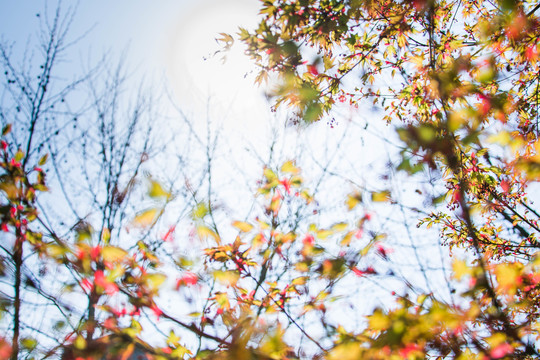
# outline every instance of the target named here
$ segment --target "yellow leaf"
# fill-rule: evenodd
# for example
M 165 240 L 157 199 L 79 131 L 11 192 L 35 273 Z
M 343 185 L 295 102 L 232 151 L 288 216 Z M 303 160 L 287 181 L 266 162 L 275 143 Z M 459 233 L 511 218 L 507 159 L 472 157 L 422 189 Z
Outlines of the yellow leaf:
M 170 193 L 164 190 L 160 183 L 154 180 L 150 180 L 148 195 L 153 198 L 168 198 L 172 195 Z
M 18 187 L 11 183 L 6 183 L 2 182 L 1 184 L 0 182 L 0 190 L 1 190 L 5 193 L 7 198 L 12 201 L 16 200 L 19 193 L 18 192 Z
M 346 204 L 349 211 L 353 209 L 355 207 L 362 201 L 362 197 L 360 192 L 355 192 L 353 193 L 348 195 L 346 200 L 345 203 Z
M 382 202 L 389 201 L 390 199 L 390 192 L 385 190 L 386 191 L 374 192 L 372 194 L 372 201 L 377 202 Z
M 342 222 L 334 224 L 331 228 L 334 232 L 340 232 L 346 230 L 348 226 L 348 224 L 344 222 Z
M 263 234 L 261 233 L 257 233 L 253 238 L 251 242 L 253 247 L 253 248 L 257 249 L 260 248 L 265 241 L 265 238 Z
M 507 339 L 506 335 L 500 332 L 497 332 L 490 336 L 491 337 L 486 338 L 486 342 L 488 343 L 491 348 L 495 347 L 505 342 Z
M 209 237 L 213 237 L 216 242 L 220 243 L 220 240 L 217 234 L 212 230 L 206 226 L 204 225 L 198 225 L 196 228 L 197 233 L 198 237 L 202 240 L 204 240 Z
M 328 359 L 331 360 L 353 360 L 360 359 L 362 354 L 361 347 L 357 342 L 348 342 L 339 345 L 333 348 L 329 354 Z
M 149 209 L 142 212 L 138 215 L 135 218 L 132 223 L 134 226 L 139 227 L 146 227 L 152 224 L 155 220 L 158 214 L 158 210 L 156 209 Z
M 215 295 L 215 299 L 216 303 L 220 306 L 220 308 L 230 309 L 230 305 L 227 293 L 220 292 L 216 292 Z
M 159 289 L 159 288 L 164 282 L 167 278 L 167 276 L 163 274 L 157 273 L 153 273 L 155 274 L 149 274 L 145 276 L 146 282 L 150 289 L 155 291 Z
M 512 140 L 512 136 L 506 131 L 500 131 L 488 137 L 487 141 L 491 143 L 495 143 L 504 146 L 508 145 Z
M 293 161 L 289 160 L 282 165 L 281 170 L 283 172 L 293 174 L 295 175 L 299 173 L 301 171 L 295 166 Z
M 234 42 L 234 38 L 229 34 L 223 32 L 218 34 L 222 37 L 216 38 L 216 41 L 225 43 L 226 47 L 230 47 Z
M 423 68 L 423 65 L 424 59 L 422 55 L 418 56 L 414 56 L 410 58 L 410 61 L 414 64 L 416 65 L 417 69 L 419 69 Z
M 455 131 L 459 129 L 462 125 L 466 125 L 468 122 L 468 116 L 469 116 L 465 111 L 461 110 L 459 111 L 455 111 L 450 114 L 448 121 L 448 127 L 450 131 Z
M 242 232 L 248 232 L 252 230 L 254 226 L 246 222 L 236 221 L 235 220 L 232 224 L 233 226 Z
M 234 271 L 215 271 L 213 274 L 215 279 L 224 285 L 229 286 L 235 286 L 240 276 L 238 272 Z
M 123 260 L 128 254 L 126 251 L 118 247 L 110 246 L 106 246 L 102 248 L 101 253 L 104 260 L 108 262 L 117 262 Z
M 306 282 L 307 281 L 307 277 L 303 276 L 301 277 L 300 277 L 293 279 L 292 284 L 293 285 L 304 285 Z
M 534 144 L 536 154 L 530 158 L 537 162 L 540 162 L 540 141 L 536 140 Z
M 83 337 L 79 335 L 75 340 L 73 343 L 74 347 L 77 349 L 81 350 L 86 348 L 86 341 Z
M 295 265 L 295 269 L 300 272 L 305 272 L 309 271 L 309 265 L 304 262 L 300 262 Z
M 180 337 L 176 335 L 173 331 L 174 330 L 171 330 L 169 336 L 166 341 L 168 345 L 176 346 L 179 344 L 180 338 Z
M 277 180 L 278 178 L 276 174 L 270 169 L 269 168 L 265 168 L 263 171 L 263 173 L 266 178 L 268 182 L 272 182 L 273 180 Z
M 262 230 L 265 230 L 270 228 L 270 224 L 259 219 L 256 219 L 257 222 L 259 226 Z
M 68 251 L 68 248 L 65 247 L 54 243 L 50 243 L 52 244 L 47 244 L 46 248 L 47 250 L 47 254 L 53 258 L 54 258 L 65 255 Z
M 472 271 L 471 267 L 469 267 L 465 261 L 459 260 L 455 260 L 452 265 L 454 273 L 454 277 L 458 280 L 459 280 L 464 276 L 471 275 Z
M 354 233 L 353 231 L 349 231 L 343 238 L 340 243 L 343 246 L 348 246 L 350 243 L 352 239 L 352 237 Z
M 108 278 L 114 281 L 124 275 L 126 270 L 123 265 L 116 265 L 110 272 Z
M 309 194 L 309 192 L 305 189 L 301 191 L 300 194 L 301 197 L 306 200 L 307 204 L 310 204 L 313 200 L 313 196 Z
M 290 182 L 293 187 L 300 187 L 303 181 L 302 177 L 298 176 L 293 176 L 290 178 Z
M 209 208 L 206 203 L 202 202 L 200 203 L 198 203 L 192 212 L 192 218 L 196 220 L 199 219 L 203 219 L 209 212 Z
M 333 231 L 324 229 L 323 229 L 316 231 L 316 234 L 318 238 L 323 240 L 327 238 L 329 236 L 333 234 Z
M 110 230 L 107 228 L 103 228 L 102 235 L 102 239 L 105 244 L 109 243 L 111 235 Z
M 516 290 L 516 286 L 520 283 L 521 277 L 517 264 L 500 264 L 496 266 L 494 272 L 495 272 L 499 289 L 501 289 L 507 292 L 511 295 L 515 294 Z
M 277 214 L 279 211 L 281 203 L 281 198 L 277 196 L 275 196 L 271 201 L 270 203 L 269 210 L 275 214 Z
M 284 332 L 279 326 L 273 333 L 269 334 L 267 333 L 264 338 L 262 343 L 259 348 L 262 352 L 264 354 L 273 359 L 283 359 L 289 350 L 288 345 L 284 341 Z

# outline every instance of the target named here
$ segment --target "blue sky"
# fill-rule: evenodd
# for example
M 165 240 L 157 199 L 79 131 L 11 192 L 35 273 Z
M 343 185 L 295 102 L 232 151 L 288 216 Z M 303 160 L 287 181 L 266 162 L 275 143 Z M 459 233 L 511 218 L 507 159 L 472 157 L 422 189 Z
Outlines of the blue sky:
M 137 70 L 138 74 L 156 79 L 165 75 L 174 90 L 178 92 L 186 91 L 178 87 L 181 82 L 192 92 L 193 84 L 205 90 L 209 88 L 208 82 L 220 82 L 219 74 L 234 74 L 241 84 L 242 74 L 237 61 L 230 61 L 223 70 L 218 62 L 205 62 L 202 58 L 220 48 L 214 40 L 218 32 L 235 32 L 238 25 L 251 26 L 255 24 L 258 5 L 258 0 L 161 0 L 157 1 L 141 0 L 117 0 L 113 1 L 99 0 L 92 1 L 84 0 L 77 2 L 64 0 L 63 8 L 76 6 L 77 10 L 70 33 L 72 39 L 88 32 L 72 49 L 71 59 L 77 62 L 95 61 L 105 54 L 116 56 L 127 56 L 129 66 Z M 0 31 L 2 42 L 15 42 L 18 49 L 22 49 L 26 41 L 34 37 L 39 26 L 39 21 L 43 18 L 44 4 L 48 4 L 50 12 L 54 11 L 57 1 L 7 0 L 0 0 L 2 10 L 0 14 Z M 232 79 L 220 79 L 227 83 L 230 89 Z M 244 59 L 243 67 L 249 66 L 248 60 Z M 213 84 L 212 88 L 220 87 Z

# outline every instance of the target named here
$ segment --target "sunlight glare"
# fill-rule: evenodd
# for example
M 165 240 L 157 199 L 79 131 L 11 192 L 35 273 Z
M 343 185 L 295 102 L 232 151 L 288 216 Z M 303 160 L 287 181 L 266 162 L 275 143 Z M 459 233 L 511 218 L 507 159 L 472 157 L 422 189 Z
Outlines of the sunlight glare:
M 263 106 L 267 108 L 267 104 L 264 99 L 264 90 L 254 84 L 255 68 L 249 58 L 245 55 L 243 45 L 236 42 L 229 52 L 219 52 L 223 45 L 216 41 L 220 33 L 237 34 L 239 26 L 250 28 L 255 27 L 258 2 L 253 0 L 240 0 L 222 1 L 208 0 L 199 2 L 196 6 L 183 13 L 173 34 L 168 61 L 168 73 L 176 98 L 180 105 L 184 104 L 203 109 L 209 104 L 213 107 L 220 107 L 226 126 L 240 124 L 243 118 L 259 113 Z

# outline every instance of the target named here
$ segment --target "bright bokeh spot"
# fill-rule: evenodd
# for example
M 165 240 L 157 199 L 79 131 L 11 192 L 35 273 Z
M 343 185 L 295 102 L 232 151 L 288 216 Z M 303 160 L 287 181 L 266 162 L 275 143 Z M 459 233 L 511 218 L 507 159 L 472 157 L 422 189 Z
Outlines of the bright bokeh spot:
M 242 124 L 245 129 L 245 117 L 253 118 L 267 105 L 264 99 L 264 91 L 253 83 L 256 71 L 251 61 L 244 53 L 244 47 L 237 41 L 228 52 L 221 51 L 224 44 L 215 40 L 221 37 L 220 33 L 237 34 L 239 26 L 253 28 L 256 22 L 257 6 L 259 2 L 252 0 L 219 1 L 209 0 L 200 2 L 194 7 L 183 11 L 173 32 L 169 50 L 167 75 L 180 105 L 196 106 L 202 110 L 210 103 L 212 108 L 219 107 L 226 127 Z

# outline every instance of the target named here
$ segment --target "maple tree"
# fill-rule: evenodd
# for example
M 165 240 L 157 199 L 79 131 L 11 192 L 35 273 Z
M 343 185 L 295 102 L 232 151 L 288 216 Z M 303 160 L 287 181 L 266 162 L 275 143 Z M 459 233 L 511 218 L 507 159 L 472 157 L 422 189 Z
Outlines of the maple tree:
M 360 189 L 343 199 L 345 211 L 323 222 L 318 216 L 318 194 L 311 192 L 297 162 L 290 160 L 264 166 L 251 209 L 244 220 L 222 219 L 211 188 L 213 139 L 204 144 L 208 169 L 202 177 L 209 185 L 195 189 L 187 182 L 190 230 L 185 238 L 195 255 L 185 255 L 176 246 L 180 224 L 167 225 L 165 208 L 177 195 L 172 189 L 149 177 L 147 196 L 152 204 L 145 209 L 125 210 L 148 148 L 135 153 L 133 167 L 122 173 L 123 155 L 118 163 L 105 161 L 102 173 L 122 174 L 105 180 L 105 204 L 97 192 L 92 201 L 100 206 L 103 218 L 95 231 L 88 221 L 79 221 L 61 236 L 53 229 L 60 224 L 45 220 L 38 201 L 50 189 L 43 168 L 56 165 L 54 151 L 50 160 L 33 140 L 35 124 L 42 124 L 41 110 L 63 102 L 64 95 L 47 97 L 49 74 L 40 75 L 38 86 L 28 87 L 12 66 L 7 77 L 8 85 L 16 84 L 15 98 L 31 109 L 28 128 L 5 124 L 1 147 L 1 179 L 2 279 L 13 291 L 2 291 L 2 324 L 9 324 L 0 342 L 0 358 L 62 357 L 66 359 L 126 358 L 140 350 L 152 358 L 249 359 L 321 358 L 336 359 L 458 358 L 463 359 L 537 358 L 539 290 L 538 213 L 533 203 L 539 163 L 538 127 L 539 85 L 537 3 L 516 1 L 399 1 L 263 0 L 260 26 L 253 31 L 241 30 L 239 36 L 261 70 L 259 80 L 276 79 L 276 105 L 289 106 L 296 111 L 292 121 L 311 123 L 330 114 L 333 108 L 364 106 L 366 99 L 383 109 L 385 122 L 395 127 L 403 146 L 396 168 L 414 179 L 423 179 L 429 171 L 437 172 L 444 191 L 426 199 L 432 212 L 417 220 L 421 226 L 438 228 L 440 239 L 452 248 L 469 250 L 462 259 L 453 260 L 453 296 L 449 301 L 436 292 L 421 293 L 397 273 L 382 274 L 375 261 L 390 263 L 393 251 L 382 242 L 382 234 L 368 234 L 373 217 L 367 203 L 397 206 L 396 195 L 389 191 Z M 352 322 L 355 298 L 363 295 L 350 290 L 356 282 L 379 282 L 386 276 L 406 285 L 407 292 L 391 290 L 391 302 L 374 309 L 360 325 Z M 25 318 L 32 300 L 22 295 L 27 288 L 33 289 L 64 317 L 53 325 L 58 341 L 37 346 L 46 328 L 31 329 Z M 107 114 L 109 96 L 93 94 L 103 135 L 103 157 L 124 154 L 130 142 L 118 142 Z M 84 310 L 73 320 L 74 305 L 64 302 L 70 297 L 84 300 Z M 28 275 L 39 264 L 60 277 Z M 155 339 L 146 339 L 145 326 L 156 328 Z M 59 284 L 50 294 L 41 284 L 50 281 Z M 52 50 L 63 37 L 53 31 Z M 42 69 L 47 72 L 53 69 L 48 56 Z M 9 54 L 3 51 L 4 67 L 10 67 Z M 42 108 L 43 98 L 53 101 Z M 182 307 L 166 305 L 166 299 Z
M 529 1 L 265 1 L 262 5 L 260 26 L 252 32 L 242 29 L 239 36 L 248 46 L 248 52 L 260 67 L 259 82 L 277 72 L 276 106 L 285 104 L 296 109 L 296 121 L 315 122 L 340 103 L 362 107 L 362 100 L 370 100 L 384 109 L 384 119 L 389 123 L 401 122 L 397 130 L 405 146 L 398 169 L 420 175 L 427 169 L 439 169 L 447 189 L 445 201 L 450 211 L 435 211 L 420 223 L 440 226 L 442 240 L 449 245 L 473 250 L 476 259 L 468 266 L 458 261 L 454 264 L 456 277 L 471 276 L 469 291 L 462 294 L 466 305 L 442 304 L 430 293 L 418 305 L 406 298 L 395 311 L 373 313 L 367 332 L 344 332 L 331 353 L 341 357 L 387 358 L 397 353 L 400 357 L 447 356 L 465 358 L 537 357 L 537 297 L 536 293 L 538 213 L 527 193 L 533 191 L 537 178 L 539 69 L 538 64 L 538 2 Z

